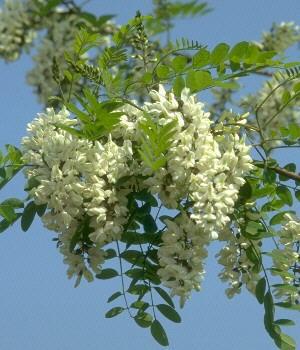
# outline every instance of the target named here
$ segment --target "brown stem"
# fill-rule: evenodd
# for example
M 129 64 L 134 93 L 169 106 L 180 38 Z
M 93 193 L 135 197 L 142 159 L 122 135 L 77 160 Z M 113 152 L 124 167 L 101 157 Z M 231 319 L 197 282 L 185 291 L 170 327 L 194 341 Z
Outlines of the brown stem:
M 277 173 L 277 174 L 285 176 L 296 181 L 300 181 L 300 174 L 295 173 L 279 167 L 269 167 L 269 169 L 271 169 Z

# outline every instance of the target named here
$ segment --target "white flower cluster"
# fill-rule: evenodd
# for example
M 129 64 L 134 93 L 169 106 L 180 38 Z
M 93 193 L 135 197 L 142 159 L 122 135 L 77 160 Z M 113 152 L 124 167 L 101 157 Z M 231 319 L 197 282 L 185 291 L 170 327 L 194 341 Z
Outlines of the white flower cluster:
M 270 31 L 263 33 L 261 44 L 264 50 L 272 51 L 273 50 L 277 52 L 284 52 L 288 48 L 296 43 L 300 41 L 300 27 L 293 22 L 282 22 L 279 24 L 273 24 Z
M 56 115 L 51 108 L 28 126 L 30 136 L 23 139 L 24 159 L 29 166 L 26 171 L 27 177 L 38 180 L 40 184 L 31 190 L 31 194 L 37 204 L 48 204 L 48 211 L 43 217 L 44 224 L 50 229 L 59 232 L 60 249 L 70 267 L 68 272 L 69 276 L 81 273 L 88 279 L 92 277 L 85 261 L 95 273 L 105 256 L 101 249 L 106 243 L 120 239 L 123 228 L 128 219 L 127 196 L 131 191 L 146 189 L 159 198 L 163 205 L 171 209 L 181 210 L 181 214 L 173 221 L 166 221 L 167 229 L 162 236 L 162 243 L 158 251 L 160 267 L 159 274 L 163 284 L 171 288 L 172 295 L 180 295 L 182 303 L 186 300 L 192 289 L 199 289 L 202 276 L 204 272 L 203 261 L 207 254 L 206 245 L 212 240 L 217 239 L 229 222 L 229 216 L 233 212 L 239 189 L 244 183 L 243 176 L 252 168 L 249 148 L 238 134 L 242 120 L 233 129 L 222 123 L 213 126 L 209 113 L 204 113 L 203 104 L 196 101 L 196 96 L 189 93 L 188 89 L 184 89 L 180 99 L 176 99 L 173 93 L 167 93 L 161 85 L 158 90 L 149 92 L 153 102 L 146 102 L 140 109 L 130 105 L 123 107 L 123 114 L 118 125 L 111 134 L 94 143 L 77 137 L 57 127 L 60 123 L 70 127 L 78 122 L 68 118 L 68 113 L 65 109 Z M 145 115 L 142 108 L 156 125 L 162 126 L 176 120 L 171 146 L 165 152 L 166 163 L 154 173 L 140 157 L 138 152 L 141 142 L 141 122 L 145 121 Z M 116 186 L 117 180 L 130 176 L 123 187 Z M 182 209 L 183 202 L 189 203 L 188 208 Z
M 0 9 L 0 57 L 1 57 L 8 61 L 12 61 L 16 60 L 19 56 L 23 47 L 28 47 L 32 42 L 35 37 L 35 32 L 32 28 L 34 21 L 34 16 L 29 13 L 27 4 L 19 0 L 5 0 L 4 5 L 2 9 Z
M 28 127 L 29 136 L 23 138 L 24 160 L 29 165 L 26 170 L 26 176 L 38 181 L 39 185 L 33 188 L 30 193 L 37 204 L 47 204 L 49 210 L 42 218 L 46 227 L 59 233 L 60 249 L 70 267 L 68 273 L 69 277 L 79 272 L 89 280 L 93 277 L 86 267 L 85 260 L 87 260 L 91 269 L 95 272 L 99 272 L 99 263 L 103 262 L 104 252 L 96 249 L 115 239 L 119 239 L 122 232 L 122 225 L 126 222 L 127 208 L 127 200 L 126 196 L 130 190 L 117 190 L 115 184 L 121 177 L 130 175 L 130 170 L 127 165 L 127 161 L 132 157 L 131 142 L 127 139 L 120 147 L 109 138 L 106 143 L 97 142 L 93 143 L 84 139 L 80 139 L 61 129 L 55 125 L 60 124 L 70 126 L 76 124 L 76 120 L 70 120 L 68 112 L 64 109 L 57 114 L 52 109 L 48 109 L 46 114 L 40 114 Z M 71 249 L 71 243 L 75 240 L 76 249 Z
M 222 282 L 229 282 L 229 288 L 226 289 L 226 294 L 230 299 L 235 295 L 240 293 L 242 285 L 245 285 L 250 292 L 255 293 L 256 284 L 260 277 L 259 273 L 253 271 L 254 263 L 249 258 L 247 254 L 247 249 L 251 249 L 254 254 L 260 251 L 257 241 L 250 241 L 246 239 L 239 233 L 235 235 L 228 227 L 222 233 L 219 240 L 226 241 L 226 244 L 217 255 L 218 259 L 218 263 L 224 267 L 219 276 Z
M 288 297 L 288 301 L 294 304 L 300 302 L 299 294 L 300 292 L 299 286 L 300 278 L 300 220 L 292 215 L 290 214 L 285 214 L 286 223 L 284 224 L 280 233 L 280 238 L 279 242 L 281 246 L 281 249 L 274 249 L 271 254 L 273 262 L 273 267 L 272 271 L 273 275 L 279 276 L 284 284 L 288 285 L 288 287 L 277 287 L 275 295 L 277 298 Z
M 205 113 L 203 104 L 197 101 L 196 96 L 189 93 L 188 89 L 184 89 L 181 95 L 180 104 L 172 93 L 167 94 L 161 85 L 159 92 L 153 91 L 151 95 L 155 102 L 146 104 L 147 111 L 158 123 L 163 125 L 173 120 L 177 120 L 177 132 L 174 137 L 174 141 L 167 153 L 168 162 L 166 166 L 162 168 L 146 181 L 152 192 L 159 195 L 164 205 L 173 209 L 178 208 L 178 203 L 187 197 L 194 203 L 191 217 L 211 239 L 218 239 L 218 233 L 229 221 L 229 216 L 233 211 L 239 189 L 244 183 L 243 175 L 249 171 L 252 167 L 249 151 L 250 147 L 245 144 L 245 140 L 239 137 L 237 128 L 233 132 L 219 125 L 215 135 L 212 129 L 212 123 L 209 113 Z
M 200 290 L 200 284 L 204 274 L 204 260 L 207 256 L 207 251 L 206 246 L 209 242 L 199 226 L 183 211 L 174 221 L 167 220 L 165 221 L 167 228 L 162 237 L 163 243 L 158 252 L 159 263 L 161 267 L 158 271 L 158 274 L 165 286 L 171 289 L 171 296 L 176 295 L 180 297 L 180 304 L 183 305 L 192 290 Z

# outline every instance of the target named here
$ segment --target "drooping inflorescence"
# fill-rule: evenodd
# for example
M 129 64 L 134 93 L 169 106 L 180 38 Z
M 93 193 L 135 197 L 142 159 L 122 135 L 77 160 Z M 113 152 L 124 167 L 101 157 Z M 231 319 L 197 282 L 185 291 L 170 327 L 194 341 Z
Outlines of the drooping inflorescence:
M 166 221 L 158 251 L 159 270 L 158 275 L 164 285 L 170 288 L 172 295 L 180 296 L 182 305 L 192 290 L 199 290 L 204 271 L 204 260 L 207 254 L 206 248 L 210 241 L 217 239 L 228 223 L 238 196 L 239 189 L 244 183 L 243 177 L 252 167 L 249 152 L 250 148 L 238 134 L 239 126 L 227 127 L 224 123 L 214 124 L 204 109 L 204 105 L 196 100 L 196 96 L 190 94 L 188 89 L 184 89 L 179 100 L 171 93 L 167 93 L 162 84 L 157 91 L 150 91 L 151 100 L 140 107 L 134 107 L 134 103 L 120 107 L 121 115 L 118 125 L 108 134 L 95 141 L 81 138 L 61 127 L 80 127 L 78 119 L 71 119 L 68 111 L 64 109 L 56 114 L 52 108 L 37 117 L 28 127 L 29 136 L 23 138 L 24 161 L 28 166 L 25 172 L 28 179 L 36 181 L 36 185 L 30 190 L 30 194 L 37 205 L 47 205 L 47 211 L 42 218 L 46 228 L 58 232 L 58 244 L 66 262 L 69 266 L 68 273 L 69 277 L 82 275 L 88 280 L 93 280 L 92 271 L 98 274 L 105 259 L 104 245 L 116 240 L 120 240 L 129 219 L 128 196 L 134 191 L 143 189 L 155 195 L 165 207 L 179 211 L 175 219 Z M 141 152 L 144 143 L 149 141 L 149 135 L 143 135 L 147 123 L 153 133 L 158 133 L 170 126 L 170 130 L 164 134 L 167 149 L 161 149 L 161 154 L 153 154 L 155 164 L 157 156 L 162 161 L 155 171 Z M 122 179 L 127 179 L 121 187 L 117 183 Z

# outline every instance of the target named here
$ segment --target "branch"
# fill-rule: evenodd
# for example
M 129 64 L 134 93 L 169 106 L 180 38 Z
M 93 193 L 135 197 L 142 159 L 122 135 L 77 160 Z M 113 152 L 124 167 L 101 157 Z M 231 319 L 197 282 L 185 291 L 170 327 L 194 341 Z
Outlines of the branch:
M 296 181 L 299 181 L 300 183 L 300 174 L 295 173 L 279 167 L 269 167 L 269 169 L 271 169 L 277 173 L 277 174 L 285 176 Z

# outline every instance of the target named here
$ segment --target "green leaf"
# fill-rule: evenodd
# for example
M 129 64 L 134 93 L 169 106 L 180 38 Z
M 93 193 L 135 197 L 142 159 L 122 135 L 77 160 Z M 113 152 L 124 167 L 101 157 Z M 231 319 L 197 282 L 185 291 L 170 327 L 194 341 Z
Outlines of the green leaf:
M 182 72 L 185 68 L 187 64 L 187 57 L 185 56 L 178 56 L 174 58 L 171 63 L 171 67 L 173 68 L 175 72 Z
M 265 328 L 272 338 L 274 337 L 274 306 L 272 294 L 269 290 L 265 295 L 264 300 L 264 307 L 265 311 L 264 320 Z
M 127 291 L 129 292 L 128 293 L 135 295 L 144 296 L 149 290 L 150 289 L 148 285 L 140 284 L 132 286 L 130 286 Z
M 200 68 L 209 64 L 210 62 L 210 52 L 207 50 L 203 48 L 201 48 L 193 57 L 193 67 L 198 68 Z
M 11 198 L 4 200 L 1 204 L 1 206 L 6 206 L 4 205 L 11 206 L 13 208 L 17 209 L 18 208 L 24 208 L 24 203 L 23 201 L 16 198 Z
M 175 96 L 180 97 L 181 93 L 185 86 L 185 81 L 183 77 L 181 76 L 177 76 L 174 80 L 173 85 L 173 89 Z
M 161 297 L 163 299 L 172 307 L 175 308 L 175 306 L 169 294 L 163 289 L 159 287 L 154 287 L 154 288 L 156 291 Z
M 282 104 L 286 104 L 291 98 L 291 95 L 289 91 L 288 90 L 284 90 L 282 94 L 281 100 Z
M 100 272 L 102 273 L 96 274 L 96 277 L 99 279 L 110 279 L 118 276 L 119 275 L 117 271 L 111 268 L 106 268 L 108 269 L 104 269 Z
M 181 318 L 179 314 L 177 313 L 175 309 L 168 305 L 164 304 L 160 304 L 156 305 L 157 309 L 167 318 L 172 321 L 176 323 L 180 323 L 181 322 Z
M 143 190 L 138 192 L 136 192 L 133 194 L 135 199 L 148 203 L 153 207 L 157 207 L 158 205 L 158 203 L 155 197 L 146 189 Z
M 255 291 L 256 297 L 259 303 L 262 304 L 264 303 L 264 300 L 266 288 L 266 280 L 265 278 L 261 278 L 258 282 L 256 286 L 256 290 Z
M 45 213 L 47 209 L 47 204 L 44 204 L 40 205 L 36 205 L 36 211 L 39 217 L 42 217 Z
M 10 223 L 12 223 L 14 220 L 16 215 L 13 207 L 9 205 L 6 205 L 2 203 L 0 205 L 0 215 L 6 220 Z
M 284 169 L 291 172 L 296 172 L 296 164 L 292 163 L 288 163 L 288 164 L 284 166 Z M 287 181 L 290 179 L 287 176 L 283 175 L 279 175 L 279 179 L 282 181 Z
M 42 16 L 46 16 L 50 11 L 63 2 L 62 0 L 48 0 L 46 3 L 46 5 L 41 7 L 39 11 L 40 15 Z
M 66 102 L 65 104 L 68 110 L 74 114 L 82 123 L 86 124 L 91 122 L 91 119 L 89 115 L 83 112 L 77 108 L 74 104 Z
M 131 269 L 125 272 L 125 274 L 129 277 L 133 279 L 143 280 L 144 278 L 145 273 L 144 269 L 140 269 L 136 268 L 137 269 Z
M 287 319 L 279 319 L 274 322 L 277 325 L 287 326 L 291 326 L 295 325 L 295 322 L 291 320 Z
M 292 195 L 290 191 L 287 187 L 283 186 L 278 186 L 276 189 L 276 193 L 281 200 L 285 202 L 284 203 L 290 206 L 294 205 L 293 204 L 293 200 Z
M 156 70 L 156 73 L 159 79 L 163 79 L 161 80 L 167 79 L 171 72 L 169 67 L 165 65 L 159 65 Z
M 294 340 L 294 339 L 287 335 L 283 333 L 280 333 L 281 347 L 282 350 L 296 350 L 296 344 Z
M 144 262 L 145 258 L 143 254 L 139 251 L 135 250 L 127 250 L 123 252 L 122 252 L 120 256 L 125 260 L 131 264 L 143 267 Z
M 199 91 L 207 88 L 213 84 L 213 81 L 210 72 L 206 71 L 190 71 L 187 75 L 186 79 L 186 83 L 187 87 L 191 89 L 192 92 L 197 92 Z
M 107 318 L 111 318 L 116 316 L 123 312 L 125 309 L 122 307 L 115 307 L 111 309 L 105 314 L 106 319 Z
M 247 55 L 249 44 L 248 42 L 244 41 L 237 43 L 231 50 L 229 54 L 230 60 L 234 62 L 242 62 L 243 60 Z
M 140 218 L 137 218 L 137 221 L 141 223 L 143 225 L 145 233 L 152 233 L 156 232 L 157 228 L 157 226 L 153 217 L 149 214 L 150 215 L 146 215 Z
M 109 297 L 107 301 L 109 303 L 113 301 L 123 295 L 119 290 L 118 292 L 116 292 Z
M 227 57 L 230 47 L 230 46 L 225 43 L 220 43 L 215 47 L 211 53 L 211 58 L 210 60 L 213 65 L 218 65 L 223 62 L 224 62 Z
M 27 204 L 23 212 L 21 219 L 21 227 L 24 232 L 25 232 L 28 230 L 32 223 L 34 219 L 36 212 L 36 206 L 34 202 L 32 201 Z
M 154 320 L 152 324 L 151 325 L 151 333 L 153 337 L 160 345 L 164 346 L 168 346 L 169 344 L 169 342 L 165 331 L 161 324 L 158 320 Z
M 270 225 L 276 225 L 281 224 L 284 219 L 284 217 L 287 213 L 294 214 L 296 213 L 293 211 L 284 211 L 274 215 L 270 221 Z
M 295 192 L 295 196 L 299 202 L 300 200 L 300 190 L 298 190 Z
M 292 304 L 288 302 L 279 302 L 275 303 L 276 306 L 289 309 L 293 310 L 300 311 L 300 305 L 298 305 Z
M 10 224 L 8 221 L 4 219 L 5 220 L 0 221 L 0 233 L 4 232 L 5 230 L 9 228 Z
M 144 312 L 139 312 L 134 318 L 135 321 L 140 327 L 145 328 L 150 327 L 152 323 L 153 318 L 151 314 Z
M 141 300 L 138 300 L 134 302 L 130 305 L 130 307 L 144 311 L 149 307 L 149 303 Z
M 111 248 L 109 250 L 108 248 L 105 252 L 105 259 L 111 259 L 116 257 L 117 255 L 115 250 Z

